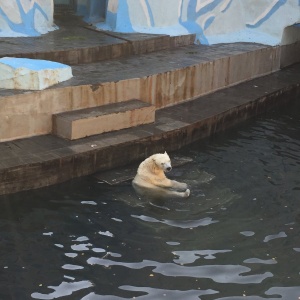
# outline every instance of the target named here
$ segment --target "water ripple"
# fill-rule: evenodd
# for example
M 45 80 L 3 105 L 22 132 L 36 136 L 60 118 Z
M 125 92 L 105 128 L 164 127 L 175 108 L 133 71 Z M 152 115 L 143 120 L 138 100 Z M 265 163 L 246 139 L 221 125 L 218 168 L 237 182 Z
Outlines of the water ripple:
M 126 285 L 124 286 L 120 286 L 119 289 L 129 291 L 146 293 L 146 295 L 134 297 L 142 300 L 165 299 L 176 299 L 195 300 L 199 300 L 199 297 L 203 295 L 215 294 L 219 292 L 211 289 L 205 290 L 189 290 L 185 291 L 177 290 L 172 290 L 158 289 L 146 287 L 135 287 Z M 95 293 L 91 293 L 80 299 L 83 300 L 120 300 L 125 298 L 119 297 L 111 295 L 96 295 Z
M 290 300 L 295 299 L 299 299 L 300 295 L 300 286 L 295 286 L 293 287 L 273 287 L 268 290 L 265 294 L 268 295 L 279 295 L 283 297 L 281 298 L 276 297 L 276 299 L 285 299 Z
M 247 295 L 239 296 L 235 296 L 225 297 L 214 299 L 217 300 L 262 300 L 266 299 L 271 300 L 276 300 L 281 299 L 286 300 L 299 299 L 300 291 L 300 286 L 296 286 L 292 287 L 273 287 L 266 291 L 265 294 L 269 296 L 275 296 L 275 298 L 254 296 L 245 296 Z M 282 296 L 279 299 L 278 296 Z
M 93 205 L 97 205 L 98 204 L 94 201 L 81 201 L 81 204 Z
M 77 270 L 84 269 L 84 267 L 82 266 L 70 264 L 66 264 L 62 266 L 63 269 L 70 270 Z
M 245 236 L 248 237 L 255 235 L 255 232 L 251 231 L 243 231 L 239 233 L 243 235 Z
M 251 258 L 244 260 L 244 263 L 255 264 L 277 264 L 277 261 L 274 259 L 269 259 L 265 260 L 257 258 Z
M 267 300 L 265 299 L 270 300 L 278 300 L 278 298 L 274 299 L 276 298 L 265 298 L 257 296 L 248 296 L 244 295 L 246 296 L 235 296 L 225 297 L 214 299 L 217 300 Z
M 204 256 L 204 259 L 216 259 L 215 254 L 220 253 L 232 252 L 230 251 L 232 250 L 197 250 L 193 251 L 177 251 L 172 253 L 180 257 L 178 259 L 174 259 L 174 262 L 180 264 L 187 264 L 195 262 L 198 259 L 202 256 Z
M 153 272 L 158 273 L 165 276 L 178 277 L 205 278 L 211 279 L 215 282 L 220 283 L 226 283 L 249 284 L 260 283 L 267 278 L 274 276 L 271 272 L 266 272 L 262 274 L 240 275 L 251 271 L 251 269 L 247 267 L 239 265 L 214 265 L 192 266 L 187 267 L 171 263 L 164 263 L 162 264 L 154 261 L 144 260 L 140 262 L 133 263 L 117 262 L 111 260 L 92 257 L 87 260 L 87 264 L 94 265 L 98 265 L 106 267 L 115 266 L 122 266 L 131 269 L 142 269 L 146 267 L 154 267 Z
M 130 215 L 133 217 L 147 222 L 154 223 L 160 223 L 175 227 L 178 227 L 183 229 L 190 228 L 195 228 L 201 226 L 207 226 L 220 221 L 214 221 L 212 218 L 208 217 L 203 218 L 198 220 L 182 220 L 184 221 L 178 220 L 160 220 L 147 216 L 143 215 L 137 216 L 139 215 Z
M 265 237 L 263 241 L 266 242 L 268 242 L 274 239 L 283 238 L 287 237 L 286 233 L 284 232 L 280 232 L 280 233 L 272 235 L 269 235 Z
M 71 249 L 75 251 L 87 251 L 90 249 L 87 247 L 90 247 L 94 246 L 90 243 L 86 244 L 75 244 L 71 246 Z
M 85 236 L 81 236 L 76 239 L 72 241 L 78 242 L 81 242 L 89 240 L 89 238 Z
M 76 282 L 70 282 L 72 283 L 67 282 L 63 282 L 58 286 L 49 286 L 47 287 L 54 290 L 54 292 L 47 294 L 38 293 L 36 292 L 31 294 L 31 297 L 35 299 L 54 299 L 62 297 L 71 295 L 74 292 L 91 287 L 93 286 L 91 282 L 89 281 L 80 281 Z

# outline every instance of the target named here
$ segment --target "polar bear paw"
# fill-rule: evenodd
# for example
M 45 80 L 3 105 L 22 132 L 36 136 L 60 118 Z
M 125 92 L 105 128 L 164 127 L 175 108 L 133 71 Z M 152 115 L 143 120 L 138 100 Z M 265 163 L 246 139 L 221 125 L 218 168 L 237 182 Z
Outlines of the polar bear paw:
M 189 197 L 190 195 L 190 191 L 191 190 L 187 189 L 186 190 L 184 193 L 184 197 Z

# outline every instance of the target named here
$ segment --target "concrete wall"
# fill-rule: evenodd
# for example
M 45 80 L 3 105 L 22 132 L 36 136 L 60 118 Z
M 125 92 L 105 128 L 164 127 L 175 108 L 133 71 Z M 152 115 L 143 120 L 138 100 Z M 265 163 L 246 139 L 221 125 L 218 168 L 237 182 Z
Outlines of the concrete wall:
M 284 29 L 289 26 L 300 22 L 300 0 L 265 0 L 261 1 L 253 0 L 155 0 L 108 0 L 106 21 L 97 24 L 97 27 L 114 31 L 123 32 L 132 32 L 159 33 L 173 35 L 180 35 L 190 33 L 196 33 L 197 37 L 196 41 L 202 44 L 210 44 L 236 42 L 253 42 L 271 45 L 280 45 L 282 38 Z
M 300 22 L 300 0 L 181 0 L 76 0 L 77 14 L 82 15 L 87 22 L 92 22 L 102 29 L 120 32 L 131 32 L 158 33 L 171 35 L 196 34 L 196 42 L 203 44 L 209 44 L 239 42 L 253 42 L 271 45 L 277 45 L 281 44 L 285 28 Z M 35 36 L 53 30 L 53 9 L 55 0 L 0 0 L 0 36 Z
M 4 37 L 37 36 L 41 34 L 44 34 L 57 28 L 53 24 L 53 0 L 0 0 L 0 37 Z

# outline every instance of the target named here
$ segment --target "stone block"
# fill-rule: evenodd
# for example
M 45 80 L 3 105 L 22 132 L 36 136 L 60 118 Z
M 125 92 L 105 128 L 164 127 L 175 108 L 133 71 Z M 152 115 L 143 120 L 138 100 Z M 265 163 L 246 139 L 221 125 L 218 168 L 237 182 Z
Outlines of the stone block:
M 55 62 L 44 60 L 33 59 L 23 58 L 5 57 L 0 59 L 0 88 L 7 89 L 37 90 L 42 90 L 48 87 L 63 81 L 70 79 L 72 76 L 72 70 L 70 66 Z
M 61 137 L 72 140 L 83 138 L 89 136 L 137 126 L 140 125 L 152 123 L 155 121 L 155 107 L 147 103 L 137 100 L 130 100 L 124 102 L 109 104 L 96 107 L 60 113 L 53 115 L 53 133 Z

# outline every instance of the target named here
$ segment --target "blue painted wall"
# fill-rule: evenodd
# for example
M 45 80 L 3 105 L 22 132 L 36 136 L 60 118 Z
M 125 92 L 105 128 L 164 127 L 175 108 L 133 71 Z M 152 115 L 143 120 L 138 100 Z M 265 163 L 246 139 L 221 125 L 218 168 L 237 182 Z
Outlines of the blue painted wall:
M 194 33 L 197 35 L 196 42 L 204 44 L 208 44 L 232 42 L 254 42 L 272 45 L 280 44 L 284 29 L 285 28 L 294 24 L 300 23 L 300 0 L 264 0 L 262 1 L 252 0 L 140 0 L 108 0 L 108 5 L 107 18 L 105 22 L 98 23 L 97 27 L 114 31 L 123 32 L 133 32 L 156 33 L 175 35 Z
M 196 43 L 209 44 L 232 42 L 254 42 L 272 45 L 281 44 L 284 29 L 289 26 L 300 23 L 300 0 L 174 0 L 76 0 L 77 14 L 83 16 L 86 22 L 93 23 L 100 29 L 122 32 L 136 32 L 162 34 L 179 35 L 191 33 L 196 34 Z M 0 0 L 0 36 L 35 36 L 55 29 L 53 22 L 53 0 L 34 0 L 30 1 L 12 0 Z
M 56 28 L 53 22 L 53 0 L 35 0 L 31 1 L 11 0 L 0 0 L 0 37 L 13 36 L 37 36 L 41 34 L 46 33 Z

